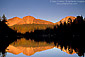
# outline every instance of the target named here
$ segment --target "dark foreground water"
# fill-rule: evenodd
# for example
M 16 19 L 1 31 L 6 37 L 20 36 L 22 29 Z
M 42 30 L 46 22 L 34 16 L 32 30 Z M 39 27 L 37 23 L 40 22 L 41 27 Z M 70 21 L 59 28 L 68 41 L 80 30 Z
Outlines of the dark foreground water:
M 9 40 L 5 41 L 7 40 L 1 41 L 0 42 L 1 42 L 0 47 L 0 56 L 3 57 L 84 57 L 85 52 L 83 51 L 85 50 L 81 45 L 81 44 L 77 43 L 79 44 L 74 43 L 76 44 L 72 44 L 69 42 L 70 43 L 69 45 L 67 40 L 67 42 L 65 41 L 57 40 L 59 41 L 52 41 L 51 40 L 49 41 L 44 40 L 44 41 L 39 40 L 41 41 L 37 40 L 39 41 L 36 40 L 23 38 L 19 38 L 21 39 L 18 39 L 12 42 L 8 41 L 10 42 L 6 42 Z M 85 45 L 83 44 L 82 44 L 83 46 Z

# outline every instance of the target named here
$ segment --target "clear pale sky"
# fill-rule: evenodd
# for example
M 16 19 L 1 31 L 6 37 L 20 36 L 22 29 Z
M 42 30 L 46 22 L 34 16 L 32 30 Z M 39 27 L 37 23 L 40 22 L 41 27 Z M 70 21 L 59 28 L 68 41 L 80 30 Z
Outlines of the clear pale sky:
M 0 15 L 1 17 L 4 13 L 6 15 L 7 19 L 15 17 L 18 17 L 23 18 L 25 16 L 33 16 L 38 19 L 38 18 L 41 19 L 53 22 L 56 22 L 67 16 L 76 16 L 80 15 L 85 16 L 85 3 L 80 3 L 73 5 L 75 4 L 70 5 L 72 4 L 64 5 L 65 4 L 61 5 L 59 5 L 54 1 L 58 1 L 57 0 L 53 1 L 54 0 L 0 0 Z M 79 0 L 74 0 L 77 1 Z M 65 0 L 61 0 L 63 1 Z M 85 1 L 85 0 L 82 0 L 84 1 Z

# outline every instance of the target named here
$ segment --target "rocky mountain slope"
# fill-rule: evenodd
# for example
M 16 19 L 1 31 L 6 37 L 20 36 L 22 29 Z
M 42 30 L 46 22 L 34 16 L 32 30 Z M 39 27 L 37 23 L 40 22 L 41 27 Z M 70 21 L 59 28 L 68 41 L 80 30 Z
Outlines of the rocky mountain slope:
M 15 17 L 7 20 L 6 24 L 9 26 L 12 26 L 18 24 L 16 25 L 28 24 L 54 24 L 52 22 L 44 20 L 34 18 L 33 16 L 26 16 L 22 18 L 22 19 L 18 17 Z
M 26 16 L 22 18 L 16 17 L 12 18 L 7 20 L 6 24 L 9 26 L 17 25 L 28 24 L 57 24 L 64 23 L 65 21 L 67 24 L 70 18 L 72 21 L 73 22 L 76 18 L 77 17 L 69 16 L 68 16 L 60 20 L 59 22 L 53 23 L 49 21 L 38 19 L 37 19 L 32 16 Z
M 64 24 L 64 22 L 69 23 L 69 21 L 73 21 L 72 22 L 77 18 L 73 16 L 68 16 L 62 19 L 58 22 L 54 23 L 59 25 L 60 23 Z

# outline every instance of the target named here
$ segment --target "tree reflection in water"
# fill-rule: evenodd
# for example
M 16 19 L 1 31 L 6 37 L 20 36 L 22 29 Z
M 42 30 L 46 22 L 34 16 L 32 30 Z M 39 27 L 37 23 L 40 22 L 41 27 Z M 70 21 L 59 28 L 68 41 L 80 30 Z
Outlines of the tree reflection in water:
M 29 37 L 29 39 L 23 38 L 19 39 L 18 39 L 10 43 L 8 43 L 9 41 L 8 42 L 7 40 L 7 44 L 5 40 L 5 44 L 3 41 L 4 45 L 2 46 L 0 46 L 1 47 L 0 50 L 0 52 L 1 50 L 0 55 L 2 54 L 2 57 L 5 57 L 7 52 L 12 53 L 17 55 L 18 54 L 23 53 L 25 55 L 30 56 L 36 53 L 37 52 L 43 51 L 46 50 L 51 49 L 55 47 L 55 48 L 62 49 L 60 50 L 69 54 L 75 54 L 75 53 L 79 55 L 77 56 L 83 56 L 84 57 L 85 49 L 83 48 L 85 48 L 83 44 L 85 43 L 83 43 L 78 41 L 74 42 L 76 41 L 72 42 L 63 40 L 63 41 L 60 40 L 56 41 L 58 40 L 54 41 L 56 40 L 52 41 L 54 40 L 48 41 L 44 39 L 45 40 L 39 40 L 41 41 L 37 40 L 36 40 L 32 38 L 32 41 Z

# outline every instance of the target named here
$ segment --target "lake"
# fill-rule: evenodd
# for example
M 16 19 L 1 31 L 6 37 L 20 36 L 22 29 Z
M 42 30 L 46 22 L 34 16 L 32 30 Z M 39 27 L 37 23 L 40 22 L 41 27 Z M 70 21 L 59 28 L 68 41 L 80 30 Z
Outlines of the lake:
M 1 41 L 0 42 L 4 42 L 1 44 L 0 43 L 1 48 L 0 49 L 0 56 L 5 57 L 84 57 L 85 51 L 84 53 L 84 48 L 81 47 L 81 48 L 76 45 L 70 44 L 65 44 L 69 42 L 67 40 L 67 42 L 63 40 L 63 41 L 60 40 L 56 41 L 58 40 L 54 41 L 50 41 L 42 40 L 44 41 L 40 40 L 41 41 L 37 40 L 39 41 L 32 39 L 21 38 L 19 39 L 18 39 L 12 42 L 8 41 L 10 42 L 10 45 L 7 41 L 9 40 L 5 41 L 7 40 Z

